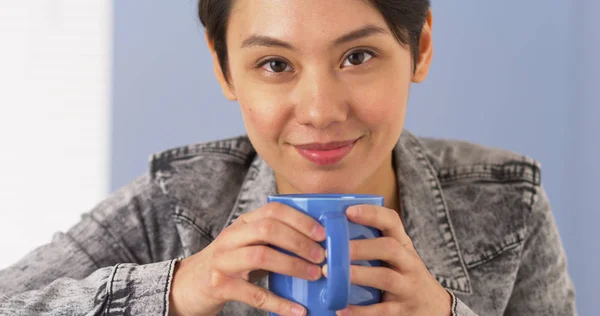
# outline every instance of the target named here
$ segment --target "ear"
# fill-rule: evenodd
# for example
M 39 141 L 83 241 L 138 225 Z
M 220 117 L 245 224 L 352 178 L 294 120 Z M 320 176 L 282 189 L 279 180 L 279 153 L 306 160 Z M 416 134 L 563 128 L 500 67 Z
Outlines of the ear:
M 224 96 L 228 99 L 232 101 L 236 101 L 237 99 L 233 86 L 233 85 L 228 83 L 224 75 L 219 61 L 218 56 L 214 48 L 214 43 L 209 39 L 207 31 L 205 34 L 205 39 L 209 48 L 211 52 L 213 64 L 213 70 L 216 77 L 222 89 Z
M 422 82 L 427 77 L 430 67 L 432 59 L 433 52 L 432 35 L 432 13 L 430 8 L 420 36 L 419 47 L 419 52 L 418 50 L 419 57 L 417 60 L 417 64 L 415 69 L 415 73 L 413 74 L 412 81 L 416 83 Z

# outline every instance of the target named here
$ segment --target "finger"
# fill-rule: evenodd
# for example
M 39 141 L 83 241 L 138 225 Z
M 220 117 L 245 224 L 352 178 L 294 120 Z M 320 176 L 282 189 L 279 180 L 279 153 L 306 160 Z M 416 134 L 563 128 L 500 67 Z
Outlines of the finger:
M 261 246 L 253 246 L 235 249 L 216 256 L 214 262 L 216 269 L 228 275 L 237 275 L 246 271 L 263 270 L 314 281 L 320 279 L 321 275 L 321 270 L 320 266 L 310 263 L 302 259 L 291 256 L 267 246 L 259 245 Z
M 272 202 L 254 211 L 241 215 L 237 220 L 247 223 L 264 218 L 269 218 L 276 219 L 294 228 L 306 236 L 318 241 L 323 241 L 325 238 L 325 231 L 322 225 L 316 220 L 306 214 L 291 207 L 277 202 Z
M 305 259 L 315 263 L 319 263 L 323 261 L 325 257 L 325 249 L 313 240 L 299 232 L 293 227 L 287 225 L 275 219 L 267 218 L 262 218 L 255 221 L 249 222 L 245 225 L 238 225 L 230 229 L 220 242 L 221 245 L 225 245 L 223 249 L 231 249 L 260 244 L 270 244 L 291 252 Z
M 346 212 L 349 219 L 353 222 L 363 225 L 373 227 L 381 231 L 384 236 L 389 236 L 397 239 L 403 245 L 412 245 L 412 243 L 405 231 L 398 212 L 394 210 L 379 206 L 362 204 L 349 207 Z
M 228 283 L 222 289 L 223 301 L 239 301 L 259 309 L 269 311 L 281 315 L 287 315 L 302 316 L 307 314 L 306 309 L 300 305 L 280 297 L 265 289 L 239 279 Z
M 402 276 L 401 274 L 387 267 L 377 267 L 354 265 L 350 265 L 350 280 L 351 284 L 376 288 L 395 295 L 401 295 L 403 289 Z M 328 268 L 325 264 L 322 269 L 323 275 L 328 276 Z
M 335 312 L 339 316 L 362 315 L 366 316 L 371 315 L 403 315 L 401 307 L 398 303 L 394 302 L 385 302 L 383 303 L 375 304 L 367 306 L 349 305 L 346 309 Z
M 373 239 L 351 240 L 350 243 L 350 261 L 371 260 L 381 260 L 401 270 L 409 270 L 413 265 L 414 257 L 413 253 L 401 245 L 399 241 L 391 237 L 382 237 Z

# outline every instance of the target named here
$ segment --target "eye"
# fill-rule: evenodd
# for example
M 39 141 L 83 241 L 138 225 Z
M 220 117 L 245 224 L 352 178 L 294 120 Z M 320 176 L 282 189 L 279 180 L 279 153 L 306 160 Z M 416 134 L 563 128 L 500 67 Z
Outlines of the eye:
M 269 72 L 275 73 L 288 72 L 292 70 L 292 68 L 285 62 L 281 60 L 273 59 L 272 60 L 268 60 L 264 62 L 260 65 L 260 67 Z
M 342 66 L 342 67 L 357 66 L 362 64 L 374 57 L 374 54 L 368 51 L 363 50 L 359 50 L 353 52 L 346 57 Z

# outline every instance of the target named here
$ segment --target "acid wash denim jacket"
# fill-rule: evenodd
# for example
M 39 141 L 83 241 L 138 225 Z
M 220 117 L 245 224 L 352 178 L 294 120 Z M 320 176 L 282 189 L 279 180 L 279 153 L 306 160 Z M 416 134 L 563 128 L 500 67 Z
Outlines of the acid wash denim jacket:
M 178 258 L 193 255 L 209 245 L 223 229 L 241 215 L 265 204 L 267 195 L 277 193 L 273 171 L 256 153 L 246 136 L 174 149 L 152 156 L 148 173 L 116 192 L 90 212 L 83 215 L 81 221 L 65 233 L 56 233 L 51 243 L 39 247 L 12 266 L 0 272 L 0 315 L 167 315 L 172 274 Z M 540 184 L 539 164 L 528 158 L 509 152 L 456 141 L 416 137 L 404 130 L 393 152 L 405 229 L 429 271 L 443 287 L 453 294 L 453 316 L 486 315 L 576 315 L 574 289 L 566 268 L 566 259 L 546 195 Z M 227 303 L 220 315 L 266 315 L 266 313 L 237 302 Z M 259 283 L 268 288 L 265 279 Z

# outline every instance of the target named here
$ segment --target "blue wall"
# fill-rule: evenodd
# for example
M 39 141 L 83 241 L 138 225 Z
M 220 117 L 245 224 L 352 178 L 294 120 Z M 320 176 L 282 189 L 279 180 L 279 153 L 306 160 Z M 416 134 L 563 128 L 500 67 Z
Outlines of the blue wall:
M 569 145 L 563 150 L 570 152 L 563 166 L 567 182 L 560 187 L 568 193 L 564 205 L 564 221 L 570 221 L 572 235 L 565 237 L 567 249 L 572 256 L 572 269 L 580 298 L 582 315 L 597 315 L 600 305 L 598 297 L 600 290 L 600 231 L 598 227 L 600 215 L 596 198 L 600 195 L 598 181 L 600 177 L 600 110 L 600 22 L 597 17 L 600 12 L 600 2 L 596 0 L 582 0 L 575 2 L 571 17 L 573 42 L 572 59 L 570 64 L 573 68 L 570 85 L 571 99 L 565 106 L 568 110 Z
M 596 228 L 600 215 L 594 208 L 597 188 L 593 180 L 600 178 L 600 166 L 594 162 L 600 155 L 600 148 L 595 136 L 600 135 L 599 119 L 600 55 L 600 22 L 593 19 L 593 12 L 600 12 L 600 2 L 593 0 L 482 1 L 478 0 L 448 1 L 433 1 L 435 53 L 433 67 L 427 82 L 412 88 L 407 127 L 418 134 L 462 139 L 521 152 L 542 161 L 543 183 L 549 194 L 569 259 L 569 269 L 577 287 L 578 307 L 581 315 L 594 315 L 600 306 L 593 294 L 600 293 L 600 247 L 596 243 L 600 236 Z M 213 76 L 210 56 L 203 39 L 203 32 L 195 16 L 195 1 L 154 1 L 114 1 L 114 52 L 112 164 L 112 189 L 121 186 L 146 170 L 148 154 L 165 148 L 240 134 L 244 131 L 237 104 L 225 100 Z
M 244 133 L 244 129 L 237 103 L 229 102 L 222 96 L 220 88 L 213 75 L 210 53 L 204 42 L 203 28 L 195 15 L 197 1 L 184 1 L 128 0 L 114 2 L 113 93 L 112 138 L 112 176 L 111 185 L 113 189 L 126 183 L 147 170 L 147 159 L 151 153 L 184 144 L 221 138 Z

